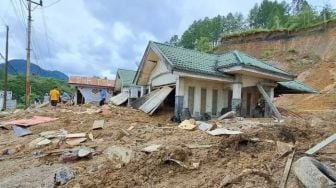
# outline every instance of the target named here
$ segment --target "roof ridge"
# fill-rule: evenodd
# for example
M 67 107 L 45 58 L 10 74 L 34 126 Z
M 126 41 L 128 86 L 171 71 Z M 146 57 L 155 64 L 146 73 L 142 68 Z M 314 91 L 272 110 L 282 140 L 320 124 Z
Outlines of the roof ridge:
M 199 50 L 191 49 L 179 46 L 175 46 L 171 44 L 166 43 L 162 43 L 154 41 L 149 41 L 155 44 L 163 45 L 175 48 L 182 49 L 184 50 L 191 51 L 203 54 L 214 56 L 219 57 L 219 56 L 218 54 L 214 54 L 200 51 Z
M 137 72 L 137 70 L 132 70 L 128 69 L 118 68 L 117 71 L 119 70 L 123 70 L 130 71 Z

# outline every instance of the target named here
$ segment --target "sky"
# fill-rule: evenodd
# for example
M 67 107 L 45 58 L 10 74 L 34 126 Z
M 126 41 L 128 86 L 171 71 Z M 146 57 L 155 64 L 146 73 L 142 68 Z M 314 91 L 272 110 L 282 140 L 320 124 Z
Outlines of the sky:
M 150 40 L 160 42 L 168 41 L 171 36 L 175 34 L 181 35 L 193 21 L 206 17 L 213 17 L 217 15 L 225 15 L 229 12 L 241 12 L 246 16 L 255 3 L 260 3 L 260 0 L 140 0 L 43 0 L 44 7 L 36 7 L 33 12 L 33 29 L 32 62 L 48 70 L 58 70 L 70 75 L 95 76 L 106 77 L 113 80 L 118 68 L 136 70 L 147 45 Z M 26 0 L 0 0 L 0 53 L 5 54 L 5 24 L 10 26 L 9 59 L 26 59 L 26 25 L 27 19 Z M 309 0 L 307 1 L 317 8 L 322 6 L 327 2 L 336 8 L 336 0 Z

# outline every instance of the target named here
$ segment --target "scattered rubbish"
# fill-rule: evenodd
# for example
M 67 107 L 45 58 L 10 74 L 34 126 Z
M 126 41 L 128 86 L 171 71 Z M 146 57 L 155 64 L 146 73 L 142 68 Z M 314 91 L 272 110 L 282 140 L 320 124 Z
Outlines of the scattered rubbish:
M 295 154 L 295 149 L 288 157 L 284 171 L 280 184 L 279 188 L 285 188 L 286 186 L 287 181 L 288 177 L 292 164 L 293 159 Z
M 72 134 L 68 134 L 67 133 L 66 138 L 81 138 L 86 137 L 86 133 L 74 133 Z
M 102 129 L 104 125 L 104 120 L 95 120 L 91 129 L 94 130 L 98 129 Z
M 68 167 L 63 167 L 59 169 L 58 169 L 55 174 L 54 179 L 54 184 L 57 186 L 66 184 L 67 182 L 73 178 L 74 178 L 74 172 Z
M 202 130 L 203 131 L 207 131 L 212 129 L 213 127 L 213 125 L 205 122 L 200 121 L 196 121 L 196 125 L 198 125 L 198 129 Z
M 45 117 L 41 116 L 33 116 L 33 118 L 29 119 L 22 119 L 10 121 L 4 122 L 2 122 L 2 124 L 9 125 L 18 125 L 22 126 L 27 127 L 34 125 L 45 123 L 57 120 L 58 118 Z
M 281 155 L 283 155 L 293 150 L 294 146 L 291 144 L 278 141 L 276 142 L 277 148 L 277 153 Z
M 207 121 L 211 119 L 211 116 L 207 113 L 203 113 L 200 118 L 201 121 Z
M 213 146 L 211 145 L 203 145 L 191 144 L 186 146 L 191 149 L 196 149 L 209 148 Z
M 130 136 L 130 133 L 123 129 L 119 129 L 127 136 Z
M 260 176 L 264 178 L 271 184 L 270 187 L 276 187 L 275 182 L 268 173 L 267 173 L 263 171 L 251 169 L 244 169 L 241 174 L 230 176 L 225 176 L 225 177 L 221 183 L 220 183 L 219 187 L 222 188 L 223 188 L 231 184 L 238 182 L 240 182 L 242 179 L 243 178 L 251 174 Z
M 67 139 L 66 142 L 68 145 L 73 146 L 79 145 L 81 143 L 87 140 L 85 139 L 87 138 L 69 138 L 71 139 Z
M 39 135 L 46 138 L 51 139 L 52 138 L 56 138 L 58 136 L 57 131 L 44 131 L 46 132 L 41 132 Z
M 78 160 L 78 151 L 67 151 L 63 153 L 62 154 L 60 157 L 60 161 L 67 162 L 72 162 Z
M 39 137 L 31 141 L 28 145 L 30 149 L 36 148 L 48 145 L 51 143 L 51 140 L 48 139 L 43 137 Z
M 305 152 L 306 154 L 310 154 L 311 155 L 317 152 L 324 147 L 333 142 L 336 140 L 336 133 L 331 136 L 327 138 L 321 142 L 316 145 L 312 148 Z
M 92 141 L 94 141 L 93 133 L 91 131 L 88 135 L 89 139 Z
M 180 128 L 186 130 L 192 130 L 196 127 L 196 123 L 194 119 L 188 119 L 190 120 L 185 120 L 181 122 L 178 126 Z
M 133 127 L 135 126 L 131 126 L 126 130 L 130 131 L 135 128 Z
M 239 134 L 243 133 L 239 131 L 234 131 L 223 128 L 219 128 L 211 131 L 206 131 L 207 133 L 214 136 L 223 135 L 232 135 Z
M 305 156 L 296 161 L 293 166 L 294 170 L 294 173 L 304 186 L 310 188 L 317 188 L 332 187 L 332 185 L 335 185 L 336 178 L 336 174 L 332 169 L 315 159 L 311 157 L 307 157 Z
M 0 128 L 1 129 L 10 130 L 11 129 L 11 125 L 2 125 L 1 123 Z
M 32 134 L 32 133 L 28 128 L 24 128 L 19 126 L 13 125 L 12 127 L 14 132 L 16 136 L 21 137 Z
M 142 149 L 141 151 L 145 152 L 150 153 L 157 151 L 161 146 L 162 145 L 156 144 L 152 145 L 151 145 Z
M 193 162 L 191 165 L 187 165 L 185 164 L 181 161 L 173 159 L 168 158 L 168 159 L 165 160 L 166 162 L 169 161 L 173 162 L 181 166 L 182 167 L 183 167 L 189 170 L 193 170 L 198 168 L 200 163 L 198 162 Z
M 51 142 L 52 141 L 46 138 L 44 138 L 44 139 L 37 143 L 37 145 L 38 147 L 43 146 L 49 145 Z
M 133 155 L 133 151 L 127 148 L 120 146 L 112 146 L 108 148 L 107 147 L 106 153 L 109 159 L 112 160 L 116 159 L 122 161 L 124 163 L 128 163 L 132 160 L 134 153 Z
M 218 120 L 220 120 L 228 118 L 232 118 L 236 117 L 236 112 L 234 111 L 230 111 L 226 113 L 219 117 Z
M 92 148 L 86 147 L 81 147 L 78 151 L 78 157 L 82 158 L 85 157 L 86 157 L 92 154 L 94 151 Z

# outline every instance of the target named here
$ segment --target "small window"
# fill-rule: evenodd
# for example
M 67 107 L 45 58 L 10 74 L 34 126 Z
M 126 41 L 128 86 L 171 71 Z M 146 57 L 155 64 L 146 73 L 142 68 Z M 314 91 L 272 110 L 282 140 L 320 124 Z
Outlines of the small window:
M 206 111 L 206 92 L 207 92 L 206 88 L 201 88 L 201 114 L 204 114 Z

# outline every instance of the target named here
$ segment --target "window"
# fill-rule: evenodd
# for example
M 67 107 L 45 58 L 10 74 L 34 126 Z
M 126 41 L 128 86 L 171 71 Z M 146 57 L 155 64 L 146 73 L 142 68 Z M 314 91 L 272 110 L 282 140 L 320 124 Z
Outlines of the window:
M 204 114 L 206 111 L 206 92 L 207 92 L 206 88 L 201 88 L 201 112 L 200 110 L 201 114 Z
M 217 110 L 218 96 L 218 90 L 216 89 L 214 89 L 212 93 L 212 115 L 217 115 Z

